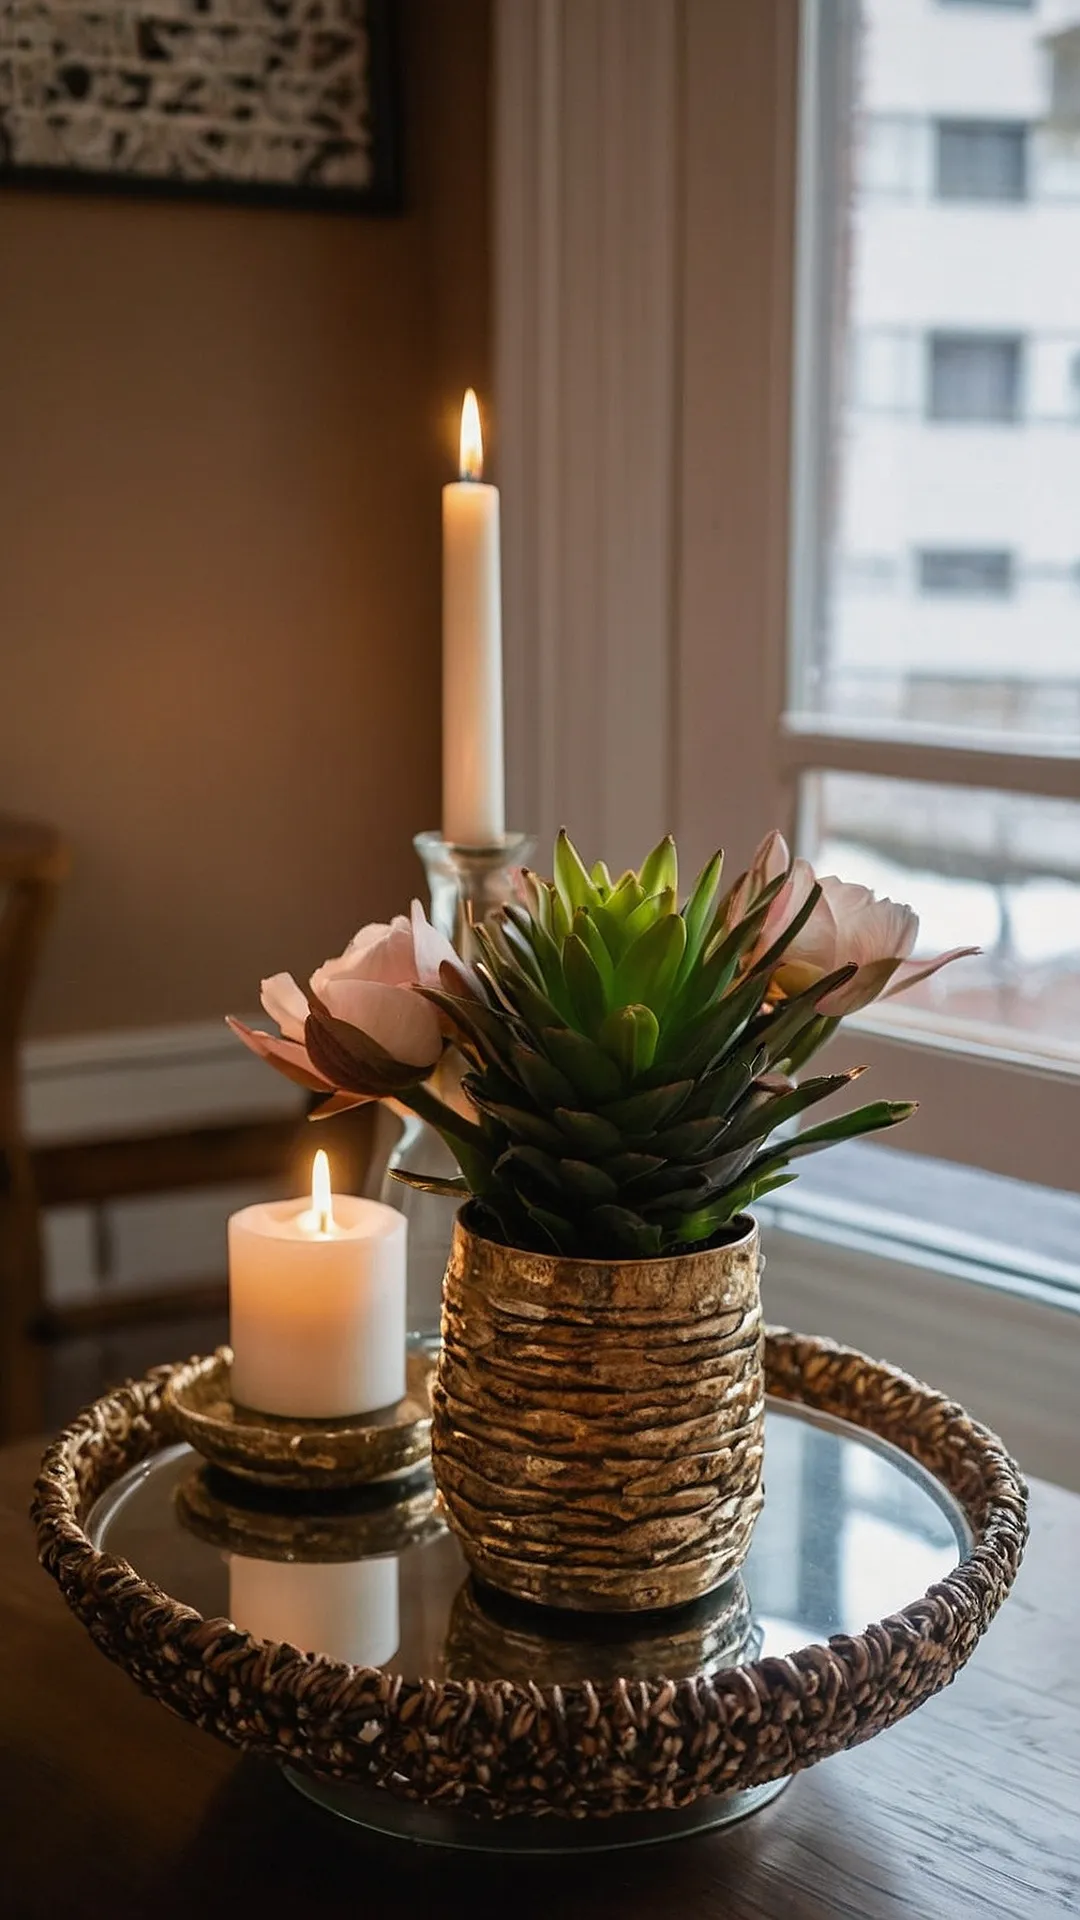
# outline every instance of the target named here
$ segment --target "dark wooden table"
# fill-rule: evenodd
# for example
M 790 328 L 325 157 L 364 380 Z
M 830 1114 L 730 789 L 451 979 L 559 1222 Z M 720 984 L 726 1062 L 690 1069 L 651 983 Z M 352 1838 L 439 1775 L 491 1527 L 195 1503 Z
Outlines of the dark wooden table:
M 0 1912 L 6 1920 L 186 1920 L 355 1919 L 526 1920 L 755 1920 L 759 1917 L 950 1920 L 1080 1915 L 1080 1498 L 1042 1483 L 1033 1486 L 1033 1539 L 1015 1592 L 955 1686 L 892 1731 L 797 1778 L 775 1804 L 734 1829 L 622 1854 L 516 1861 L 392 1843 L 349 1828 L 304 1802 L 267 1763 L 245 1760 L 162 1711 L 99 1655 L 36 1563 L 26 1509 L 39 1448 L 25 1443 L 0 1453 Z

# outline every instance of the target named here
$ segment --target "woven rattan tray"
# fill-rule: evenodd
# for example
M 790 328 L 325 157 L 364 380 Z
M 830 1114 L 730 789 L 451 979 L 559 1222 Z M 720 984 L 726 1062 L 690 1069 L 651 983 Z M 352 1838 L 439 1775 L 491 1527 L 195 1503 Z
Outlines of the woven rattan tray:
M 689 1808 L 703 1797 L 763 1787 L 890 1727 L 946 1685 L 964 1664 L 1012 1585 L 1026 1539 L 1026 1490 L 1018 1470 L 998 1440 L 956 1405 L 893 1368 L 826 1341 L 774 1329 L 766 1341 L 767 1386 L 772 1395 L 839 1418 L 904 1452 L 947 1490 L 966 1516 L 973 1544 L 957 1566 L 920 1598 L 858 1635 L 838 1635 L 793 1653 L 681 1678 L 600 1678 L 547 1687 L 518 1678 L 415 1680 L 389 1670 L 358 1667 L 255 1639 L 224 1618 L 205 1618 L 142 1578 L 136 1568 L 94 1547 L 84 1528 L 90 1508 L 123 1474 L 165 1446 L 172 1437 L 160 1413 L 166 1367 L 97 1401 L 51 1444 L 44 1458 L 33 1503 L 41 1560 L 99 1647 L 144 1689 L 178 1714 L 238 1747 L 274 1757 L 321 1781 L 384 1788 L 408 1801 L 483 1817 L 547 1814 L 591 1816 Z

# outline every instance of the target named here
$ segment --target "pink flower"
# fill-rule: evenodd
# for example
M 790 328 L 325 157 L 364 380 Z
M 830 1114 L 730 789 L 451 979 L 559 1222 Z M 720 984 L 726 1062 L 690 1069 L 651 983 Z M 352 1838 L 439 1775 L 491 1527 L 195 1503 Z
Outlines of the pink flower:
M 251 1050 L 277 1068 L 282 1074 L 308 1089 L 330 1095 L 336 1089 L 314 1065 L 305 1043 L 305 1025 L 309 1011 L 307 999 L 290 973 L 282 973 L 261 981 L 260 998 L 264 1011 L 277 1022 L 280 1031 L 277 1035 L 251 1028 L 231 1015 L 227 1017 L 227 1024 Z
M 327 1094 L 343 1089 L 356 1099 L 380 1098 L 414 1084 L 430 1075 L 442 1055 L 444 1038 L 437 1010 L 415 987 L 444 985 L 450 969 L 456 991 L 469 991 L 470 979 L 449 942 L 430 925 L 419 902 L 413 901 L 410 917 L 398 916 L 389 924 L 375 923 L 360 930 L 342 954 L 325 962 L 310 978 L 310 1001 L 289 973 L 276 975 L 262 983 L 262 1006 L 280 1027 L 280 1037 L 228 1021 L 247 1046 L 299 1083 Z
M 918 961 L 909 957 L 918 935 L 919 916 L 908 906 L 875 897 L 869 888 L 826 875 L 821 881 L 822 892 L 809 917 L 780 958 L 772 984 L 787 997 L 811 987 L 816 979 L 852 963 L 858 969 L 851 979 L 823 997 L 817 1011 L 830 1018 L 841 1017 L 863 1008 L 878 997 L 889 997 L 925 979 L 952 960 L 977 952 L 978 948 L 963 948 Z M 770 944 L 763 933 L 762 946 Z

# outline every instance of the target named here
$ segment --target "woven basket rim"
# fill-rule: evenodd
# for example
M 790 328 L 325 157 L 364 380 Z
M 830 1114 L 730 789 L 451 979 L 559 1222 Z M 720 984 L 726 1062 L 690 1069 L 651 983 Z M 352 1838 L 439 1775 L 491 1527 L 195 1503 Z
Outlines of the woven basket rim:
M 1027 1537 L 1026 1485 L 1000 1440 L 957 1405 L 894 1367 L 827 1340 L 773 1328 L 766 1333 L 766 1387 L 771 1395 L 832 1413 L 893 1443 L 937 1477 L 963 1509 L 973 1536 L 970 1551 L 922 1596 L 859 1635 L 838 1635 L 791 1653 L 674 1682 L 662 1678 L 555 1686 L 467 1680 L 416 1681 L 256 1639 L 224 1619 L 206 1619 L 91 1542 L 83 1525 L 94 1500 L 125 1471 L 172 1442 L 160 1408 L 171 1367 L 161 1367 L 92 1403 L 49 1445 L 41 1464 L 31 1508 L 41 1562 L 101 1649 L 149 1692 L 181 1715 L 234 1745 L 290 1762 L 321 1778 L 355 1781 L 480 1815 L 516 1813 L 598 1814 L 687 1805 L 702 1794 L 745 1789 L 800 1770 L 893 1724 L 949 1682 L 964 1664 L 1012 1586 Z M 582 1757 L 599 1742 L 610 1763 Z

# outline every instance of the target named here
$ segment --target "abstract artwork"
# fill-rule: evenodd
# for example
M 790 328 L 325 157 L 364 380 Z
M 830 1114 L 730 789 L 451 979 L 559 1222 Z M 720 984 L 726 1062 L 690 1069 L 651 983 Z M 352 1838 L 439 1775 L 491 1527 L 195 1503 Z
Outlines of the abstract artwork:
M 397 203 L 392 0 L 0 0 L 0 183 L 74 187 L 386 210 Z

